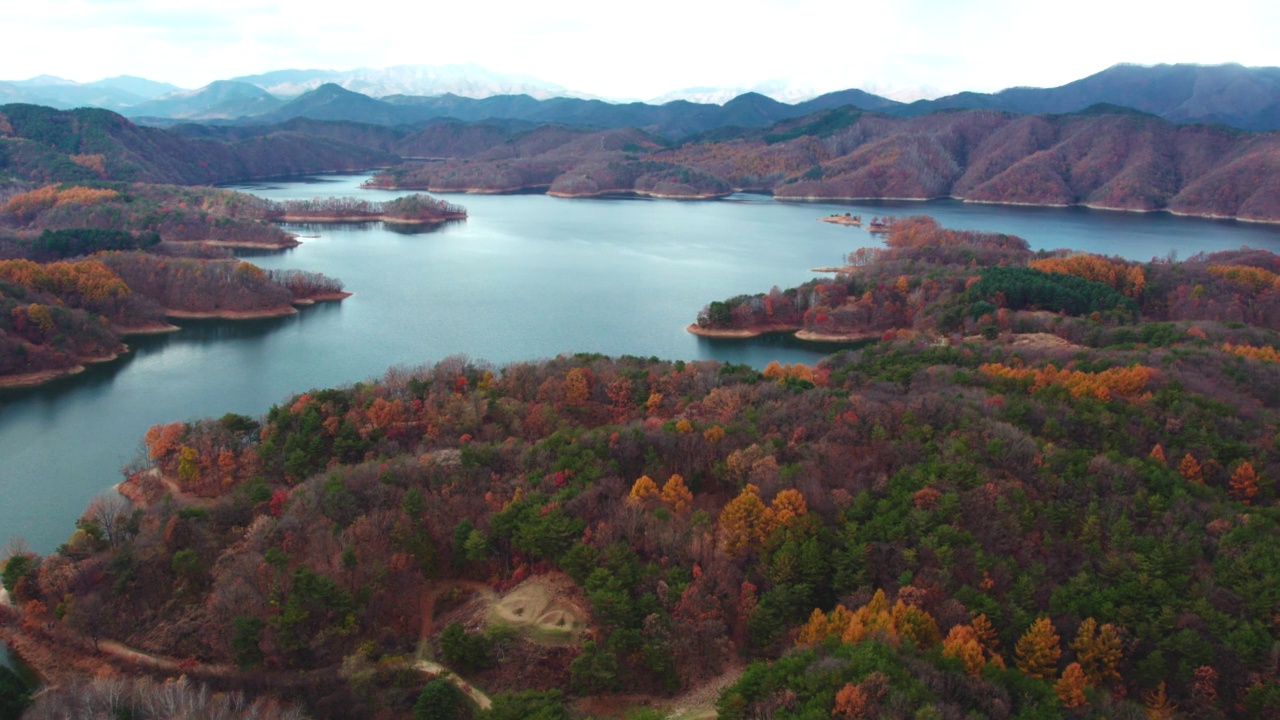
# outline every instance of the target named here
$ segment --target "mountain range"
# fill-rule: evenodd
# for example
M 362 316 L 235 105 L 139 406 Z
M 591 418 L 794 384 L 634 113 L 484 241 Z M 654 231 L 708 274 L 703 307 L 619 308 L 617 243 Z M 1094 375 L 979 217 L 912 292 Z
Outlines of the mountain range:
M 729 89 L 695 88 L 663 96 L 680 98 L 661 103 L 609 102 L 524 76 L 498 74 L 473 65 L 399 66 L 378 70 L 285 70 L 218 81 L 197 90 L 181 90 L 169 85 L 126 76 L 82 84 L 48 76 L 0 84 L 0 102 L 23 102 L 61 108 L 95 105 L 152 124 L 171 124 L 177 120 L 276 124 L 296 117 L 393 125 L 418 124 L 440 118 L 548 122 L 606 128 L 636 127 L 677 139 L 727 125 L 765 127 L 779 121 L 845 105 L 905 118 L 948 109 L 988 109 L 1027 114 L 1073 113 L 1099 103 L 1124 106 L 1179 123 L 1210 123 L 1256 131 L 1280 128 L 1280 67 L 1178 65 L 1119 65 L 1056 88 L 1011 88 L 995 93 L 962 93 L 908 104 L 852 88 L 797 102 L 783 103 L 766 93 L 782 93 L 786 99 L 798 99 L 794 89 L 772 82 L 728 99 Z

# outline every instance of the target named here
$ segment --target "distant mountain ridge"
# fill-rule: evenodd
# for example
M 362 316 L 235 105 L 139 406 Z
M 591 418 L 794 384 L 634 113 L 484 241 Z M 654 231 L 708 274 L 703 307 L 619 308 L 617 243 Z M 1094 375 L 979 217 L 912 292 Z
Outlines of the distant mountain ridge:
M 1148 66 L 1118 65 L 1057 88 L 1011 88 L 995 93 L 968 92 L 906 104 L 855 88 L 831 93 L 789 105 L 761 92 L 746 92 L 727 99 L 724 89 L 700 88 L 668 94 L 717 101 L 700 103 L 681 98 L 662 103 L 608 102 L 532 78 L 495 73 L 475 65 L 412 65 L 347 71 L 290 69 L 220 81 L 195 91 L 181 91 L 166 85 L 124 76 L 83 84 L 48 76 L 0 83 L 0 102 L 23 102 L 65 109 L 78 106 L 102 107 L 157 123 L 175 119 L 278 123 L 297 117 L 390 125 L 417 124 L 443 118 L 559 123 L 604 128 L 638 127 L 677 139 L 724 126 L 763 127 L 782 120 L 844 105 L 896 116 L 916 116 L 947 109 L 989 109 L 1026 114 L 1071 113 L 1103 102 L 1128 107 L 1178 123 L 1209 123 L 1256 131 L 1280 128 L 1280 67 L 1246 67 L 1234 64 L 1208 66 L 1181 64 Z M 799 92 L 773 81 L 756 86 L 774 94 Z
M 1101 103 L 1133 108 L 1178 123 L 1210 123 L 1257 131 L 1280 128 L 1280 67 L 1247 67 L 1237 64 L 1207 66 L 1183 64 L 1147 66 L 1120 64 L 1087 77 L 1056 88 L 1010 88 L 991 94 L 967 92 L 931 100 L 922 100 L 902 107 L 893 114 L 918 115 L 942 109 L 992 109 L 1029 114 L 1071 113 Z

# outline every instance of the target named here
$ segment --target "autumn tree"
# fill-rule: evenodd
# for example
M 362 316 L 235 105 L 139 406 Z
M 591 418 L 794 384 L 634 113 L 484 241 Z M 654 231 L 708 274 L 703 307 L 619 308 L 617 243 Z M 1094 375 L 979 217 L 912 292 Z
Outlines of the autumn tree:
M 942 656 L 955 658 L 959 660 L 968 674 L 975 676 L 979 676 L 986 664 L 981 643 L 972 627 L 968 625 L 959 624 L 952 627 L 943 643 Z
M 1108 680 L 1120 679 L 1118 667 L 1122 657 L 1122 641 L 1116 628 L 1110 623 L 1099 626 L 1094 618 L 1090 617 L 1082 621 L 1076 636 L 1070 646 L 1077 654 L 1078 661 L 1088 685 L 1097 686 Z
M 1146 708 L 1147 720 L 1173 720 L 1178 705 L 1168 699 L 1166 691 L 1166 683 L 1162 682 L 1156 688 L 1143 694 L 1143 698 Z
M 1047 680 L 1056 675 L 1056 667 L 1061 655 L 1060 640 L 1049 617 L 1039 617 L 1019 639 L 1015 648 L 1016 666 L 1025 674 L 1038 679 Z
M 1085 693 L 1086 683 L 1085 674 L 1079 663 L 1074 662 L 1067 666 L 1060 679 L 1055 685 L 1055 690 L 1060 700 L 1065 707 L 1072 708 L 1087 704 Z
M 643 475 L 636 480 L 628 496 L 627 501 L 628 505 L 635 507 L 641 507 L 651 498 L 655 498 L 659 496 L 659 490 L 655 482 L 648 475 Z
M 1259 491 L 1257 474 L 1252 464 L 1248 461 L 1242 461 L 1234 471 L 1229 484 L 1229 490 L 1232 497 L 1246 505 L 1250 504 Z
M 1196 460 L 1192 454 L 1188 452 L 1180 462 L 1178 466 L 1179 473 L 1189 482 L 1200 484 L 1204 482 L 1202 465 Z
M 730 556 L 740 554 L 762 538 L 762 530 L 766 521 L 767 509 L 759 495 L 759 490 L 754 484 L 748 484 L 739 495 L 724 506 L 719 521 L 722 539 L 726 551 Z
M 868 697 L 861 687 L 852 683 L 846 683 L 836 694 L 835 702 L 831 716 L 839 720 L 858 720 L 864 717 L 868 704 Z
M 683 476 L 679 474 L 672 474 L 662 488 L 661 493 L 661 499 L 663 503 L 671 507 L 676 514 L 681 515 L 687 512 L 691 507 L 693 496 L 685 484 Z
M 1163 464 L 1166 464 L 1166 457 L 1162 445 L 1157 443 L 1152 449 L 1149 454 L 1149 457 Z

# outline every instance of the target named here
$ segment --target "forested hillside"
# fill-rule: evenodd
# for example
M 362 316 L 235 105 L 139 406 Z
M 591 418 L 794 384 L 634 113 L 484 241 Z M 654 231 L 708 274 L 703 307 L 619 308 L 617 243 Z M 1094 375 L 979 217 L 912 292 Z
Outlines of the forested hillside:
M 1078 114 L 1028 116 L 981 110 L 942 112 L 901 120 L 845 107 L 779 123 L 763 131 L 725 128 L 692 138 L 673 149 L 642 137 L 610 146 L 620 131 L 598 132 L 599 144 L 581 138 L 546 147 L 528 140 L 551 132 L 545 128 L 525 133 L 429 129 L 417 140 L 404 140 L 424 155 L 453 158 L 448 162 L 404 164 L 376 174 L 371 186 L 485 192 L 548 188 L 566 195 L 648 191 L 646 162 L 664 176 L 684 179 L 664 194 L 691 197 L 720 194 L 725 188 L 769 192 L 780 199 L 924 199 L 951 197 L 978 202 L 1074 205 L 1280 222 L 1280 135 L 1253 134 L 1212 126 L 1180 125 L 1117 107 L 1096 107 Z
M 3 580 L 20 605 L 6 631 L 70 644 L 109 637 L 222 680 L 266 672 L 299 680 L 281 688 L 321 717 L 394 717 L 408 714 L 419 695 L 471 712 L 449 684 L 416 679 L 441 663 L 493 697 L 486 718 L 587 716 L 593 699 L 624 691 L 660 702 L 748 660 L 751 664 L 717 701 L 723 718 L 986 717 L 1170 717 L 1174 707 L 1199 717 L 1271 717 L 1280 712 L 1280 680 L 1273 654 L 1280 552 L 1277 501 L 1280 341 L 1268 308 L 1280 257 L 1254 250 L 1155 267 L 1086 256 L 1031 256 L 1017 238 L 950 231 L 920 219 L 896 227 L 887 249 L 809 295 L 869 294 L 892 328 L 877 344 L 809 365 L 749 367 L 581 355 L 499 368 L 454 357 L 429 368 L 394 368 L 378 381 L 299 394 L 257 418 L 234 416 L 154 426 L 128 483 L 139 509 L 95 503 L 58 554 L 13 556 L 3 567 Z
M 33 105 L 0 105 L 0 183 L 16 180 L 38 183 L 106 180 L 183 184 L 212 184 L 252 178 L 337 170 L 359 170 L 392 162 L 395 156 L 319 136 L 281 131 L 233 142 L 183 137 L 165 130 L 138 126 L 113 112 L 86 108 L 64 111 Z

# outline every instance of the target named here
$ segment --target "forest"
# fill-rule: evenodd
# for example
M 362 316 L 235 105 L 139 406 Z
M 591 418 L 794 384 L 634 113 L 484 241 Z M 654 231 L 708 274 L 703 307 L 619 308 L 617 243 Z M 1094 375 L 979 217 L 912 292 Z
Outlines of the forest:
M 418 368 L 392 367 L 381 379 L 300 393 L 257 418 L 236 415 L 155 425 L 125 475 L 134 504 L 95 500 L 56 554 L 11 550 L 0 574 L 16 605 L 4 610 L 2 637 L 89 656 L 112 643 L 160 659 L 147 672 L 280 697 L 315 717 L 658 718 L 710 681 L 723 688 L 702 710 L 727 718 L 1001 718 L 1274 717 L 1280 714 L 1275 618 L 1280 610 L 1280 426 L 1280 340 L 1269 307 L 1280 256 L 1248 249 L 1180 262 L 1131 263 L 1098 256 L 1030 253 L 1017 237 L 948 230 L 923 217 L 895 222 L 884 250 L 860 254 L 835 283 L 759 296 L 761 305 L 815 319 L 871 296 L 855 327 L 883 329 L 877 342 L 814 364 L 765 367 L 581 355 L 497 367 L 459 357 Z
M 800 331 L 807 338 L 890 338 L 900 333 L 930 333 L 959 338 L 982 334 L 993 338 L 1001 333 L 1048 333 L 1076 343 L 1094 343 L 1102 336 L 1141 338 L 1133 321 L 1149 323 L 1197 321 L 1216 322 L 1247 336 L 1255 328 L 1280 329 L 1280 267 L 1274 254 L 1247 249 L 1196 255 L 1180 263 L 1158 258 L 1146 263 L 1063 251 L 1030 251 L 1026 242 L 1017 236 L 945 229 L 929 216 L 910 216 L 888 221 L 884 248 L 862 248 L 849 255 L 846 266 L 831 279 L 816 279 L 798 287 L 713 301 L 700 312 L 691 330 L 709 333 L 752 329 Z

